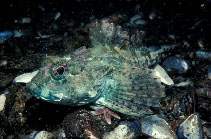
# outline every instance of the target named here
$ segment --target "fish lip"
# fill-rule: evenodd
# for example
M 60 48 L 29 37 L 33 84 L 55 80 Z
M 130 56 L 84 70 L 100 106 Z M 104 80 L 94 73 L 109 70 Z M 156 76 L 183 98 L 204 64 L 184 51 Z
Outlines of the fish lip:
M 64 94 L 62 93 L 56 93 L 58 94 L 54 94 L 53 96 L 59 98 L 56 100 L 53 101 L 61 101 L 63 98 Z
M 46 101 L 53 102 L 58 102 L 62 100 L 64 95 L 63 93 L 56 93 L 58 94 L 53 94 L 52 96 L 52 94 L 48 96 L 44 97 L 46 96 L 39 95 L 41 96 L 35 96 L 42 99 Z

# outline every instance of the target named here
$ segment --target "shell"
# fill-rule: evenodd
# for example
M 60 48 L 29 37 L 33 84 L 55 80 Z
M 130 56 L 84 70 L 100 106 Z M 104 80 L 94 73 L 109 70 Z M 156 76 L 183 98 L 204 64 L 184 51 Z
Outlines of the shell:
M 1 94 L 0 97 L 0 113 L 3 109 L 4 111 L 4 108 L 6 100 L 6 95 L 5 94 Z
M 143 133 L 144 133 L 151 137 L 161 139 L 167 138 L 170 139 L 177 139 L 177 137 L 173 130 L 171 130 L 171 127 L 169 125 L 165 120 L 161 118 L 156 115 L 151 115 L 153 116 L 149 116 L 143 119 L 142 120 L 142 126 L 141 128 Z
M 199 139 L 203 138 L 203 134 L 200 122 L 200 119 L 198 114 L 192 114 L 179 126 L 178 131 L 178 137 L 180 138 L 184 138 Z

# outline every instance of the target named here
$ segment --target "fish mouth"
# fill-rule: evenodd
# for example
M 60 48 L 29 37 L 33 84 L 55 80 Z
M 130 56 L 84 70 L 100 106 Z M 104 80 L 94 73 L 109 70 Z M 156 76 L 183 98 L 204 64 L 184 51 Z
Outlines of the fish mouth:
M 39 95 L 35 95 L 35 97 L 42 99 L 46 101 L 53 102 L 58 102 L 62 101 L 64 94 L 62 93 L 57 93 L 50 91 L 48 93 L 44 92 L 46 93 L 43 93 L 43 90 L 42 90 Z
M 58 94 L 49 95 L 48 97 L 40 96 L 40 98 L 47 101 L 56 102 L 60 102 L 63 98 L 63 93 L 56 93 Z

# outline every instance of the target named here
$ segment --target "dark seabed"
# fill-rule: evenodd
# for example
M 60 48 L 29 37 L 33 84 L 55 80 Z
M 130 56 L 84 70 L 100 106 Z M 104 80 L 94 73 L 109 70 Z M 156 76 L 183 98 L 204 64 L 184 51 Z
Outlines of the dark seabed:
M 211 0 L 143 0 L 123 0 L 119 1 L 101 0 L 38 0 L 34 1 L 24 0 L 4 0 L 0 5 L 0 96 L 0 138 L 16 139 L 17 138 L 46 138 L 102 138 L 106 139 L 115 138 L 182 138 L 211 138 L 211 45 L 209 28 L 211 28 L 209 19 L 211 14 L 210 10 Z M 129 33 L 130 43 L 138 49 L 143 47 L 157 53 L 164 45 L 167 49 L 174 45 L 178 47 L 170 51 L 163 53 L 157 64 L 163 67 L 174 83 L 174 85 L 165 85 L 166 97 L 162 99 L 161 108 L 151 108 L 155 115 L 148 115 L 144 117 L 134 117 L 119 113 L 121 119 L 111 118 L 111 125 L 106 122 L 103 115 L 95 115 L 91 113 L 92 109 L 88 105 L 80 106 L 72 106 L 53 104 L 36 98 L 30 94 L 26 87 L 26 83 L 14 83 L 14 79 L 19 75 L 37 70 L 42 66 L 42 61 L 46 59 L 46 56 L 65 56 L 70 54 L 82 46 L 91 47 L 90 30 L 93 25 L 96 21 L 101 22 L 103 19 L 121 27 Z M 114 38 L 115 43 L 120 40 Z

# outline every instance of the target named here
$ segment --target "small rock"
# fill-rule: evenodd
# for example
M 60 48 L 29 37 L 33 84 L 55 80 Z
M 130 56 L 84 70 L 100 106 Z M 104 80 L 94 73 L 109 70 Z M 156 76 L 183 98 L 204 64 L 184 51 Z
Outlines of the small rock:
M 90 113 L 90 111 L 84 110 L 78 110 L 76 111 L 71 113 L 66 116 L 63 121 L 62 125 L 67 138 L 100 138 L 106 132 L 110 131 L 117 123 L 117 121 L 112 121 L 112 123 L 111 125 L 107 124 L 102 115 L 97 116 Z
M 25 34 L 17 30 L 14 30 L 13 33 L 14 33 L 14 37 L 19 38 L 23 36 Z
M 191 29 L 195 29 L 197 27 L 201 24 L 203 20 L 200 20 L 196 22 L 191 28 Z
M 38 35 L 40 36 L 35 38 L 38 39 L 40 38 L 43 39 L 47 39 L 51 37 L 53 35 L 40 34 Z
M 7 65 L 8 63 L 8 61 L 6 60 L 0 60 L 0 67 L 3 67 Z
M 156 16 L 155 12 L 151 12 L 149 15 L 149 19 L 152 20 L 156 17 Z
M 158 46 L 154 45 L 150 45 L 149 47 L 150 51 L 155 52 L 159 50 L 160 48 Z
M 55 21 L 60 18 L 61 14 L 60 12 L 57 12 L 56 16 L 54 18 Z
M 43 13 L 45 11 L 45 7 L 43 5 L 39 5 L 38 7 Z
M 137 137 L 139 135 L 140 125 L 139 121 L 136 120 L 132 122 L 124 121 L 120 122 L 118 126 L 112 131 L 108 133 L 105 133 L 103 139 L 133 139 Z
M 211 52 L 202 51 L 198 51 L 197 50 L 196 55 L 198 58 L 207 60 L 211 61 Z
M 142 128 L 141 126 L 142 132 L 151 137 L 159 139 L 176 139 L 177 137 L 173 130 L 171 130 L 171 128 L 167 122 L 163 119 L 159 117 L 156 115 L 150 115 L 152 116 L 148 116 L 142 119 L 142 124 L 141 122 Z
M 203 132 L 206 134 L 207 138 L 211 138 L 211 127 L 203 127 Z
M 57 132 L 57 138 L 60 139 L 65 139 L 66 137 L 66 135 L 63 129 L 59 129 Z
M 201 40 L 197 40 L 199 41 L 197 42 L 199 47 L 202 48 L 204 48 L 204 41 L 200 39 Z
M 54 137 L 53 133 L 45 131 L 35 131 L 31 133 L 28 137 L 30 139 L 49 139 Z
M 143 13 L 138 13 L 140 14 L 137 14 L 130 18 L 129 26 L 130 25 L 132 26 L 137 25 L 145 25 L 147 22 L 146 21 L 142 19 L 144 15 Z
M 200 119 L 198 114 L 192 114 L 179 126 L 178 131 L 178 137 L 181 138 L 196 139 L 201 139 L 203 138 L 202 127 L 201 129 Z
M 208 68 L 208 79 L 211 80 L 211 65 L 209 65 Z
M 4 108 L 6 100 L 6 95 L 5 94 L 1 94 L 0 97 L 0 113 L 3 109 L 4 111 Z
M 170 57 L 164 60 L 164 63 L 163 61 L 162 65 L 167 72 L 170 73 L 177 73 L 182 74 L 187 72 L 189 68 L 187 61 L 181 58 L 180 58 L 173 56 L 171 57 Z
M 135 20 L 142 19 L 144 15 L 143 13 L 138 13 L 140 14 L 137 14 L 130 18 L 130 21 L 132 24 Z
M 0 44 L 3 44 L 5 41 L 6 40 L 12 36 L 14 34 L 10 31 L 2 31 L 4 32 L 0 32 Z
M 21 21 L 22 24 L 26 24 L 31 23 L 31 18 L 27 18 L 29 17 L 25 18 L 22 18 Z
M 144 25 L 148 23 L 144 20 L 140 19 L 138 21 L 137 19 L 134 23 L 137 25 Z
M 188 79 L 185 81 L 183 81 L 174 85 L 174 86 L 181 87 L 188 86 L 192 86 L 194 84 L 193 81 L 192 81 Z

